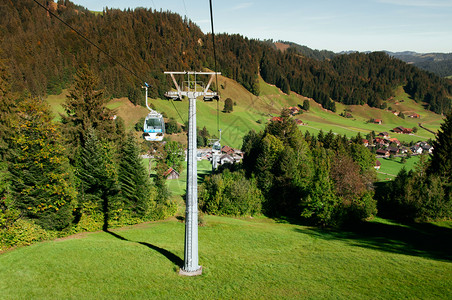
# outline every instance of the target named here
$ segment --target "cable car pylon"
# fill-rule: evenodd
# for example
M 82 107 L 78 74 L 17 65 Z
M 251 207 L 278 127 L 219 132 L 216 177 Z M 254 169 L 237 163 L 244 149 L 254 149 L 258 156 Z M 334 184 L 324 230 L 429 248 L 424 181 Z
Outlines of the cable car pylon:
M 209 72 L 197 72 L 190 71 L 186 72 L 164 72 L 164 74 L 170 74 L 177 91 L 168 91 L 164 96 L 176 100 L 180 100 L 184 96 L 189 98 L 188 125 L 187 173 L 186 198 L 185 236 L 184 253 L 184 266 L 180 269 L 179 274 L 187 276 L 194 276 L 202 274 L 202 268 L 199 264 L 198 255 L 198 213 L 197 160 L 197 143 L 196 120 L 196 98 L 202 96 L 204 100 L 214 99 L 218 97 L 217 93 L 208 91 L 214 75 L 221 73 Z M 205 75 L 210 76 L 209 82 L 204 88 L 198 87 L 196 79 L 198 75 Z M 185 88 L 181 88 L 177 82 L 174 75 L 187 75 L 187 83 Z M 194 81 L 189 80 L 192 75 L 194 77 Z

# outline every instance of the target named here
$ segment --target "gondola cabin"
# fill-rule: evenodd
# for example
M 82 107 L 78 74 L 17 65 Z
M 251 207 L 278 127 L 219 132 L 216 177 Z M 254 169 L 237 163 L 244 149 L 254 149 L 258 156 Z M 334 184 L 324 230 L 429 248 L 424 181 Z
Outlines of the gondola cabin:
M 160 113 L 152 112 L 146 116 L 144 123 L 144 130 L 143 136 L 146 140 L 151 141 L 162 141 L 164 136 L 165 130 L 165 124 L 163 118 L 163 117 Z
M 219 141 L 217 141 L 213 143 L 212 150 L 212 155 L 219 155 L 221 152 L 221 145 Z

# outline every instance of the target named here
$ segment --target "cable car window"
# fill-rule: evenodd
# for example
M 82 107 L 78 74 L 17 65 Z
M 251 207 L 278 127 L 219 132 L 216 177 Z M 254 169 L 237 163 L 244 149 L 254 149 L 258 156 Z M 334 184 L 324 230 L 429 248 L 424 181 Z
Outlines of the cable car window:
M 150 118 L 146 120 L 146 123 L 147 127 L 156 128 L 161 128 L 162 126 L 162 121 L 160 119 L 156 118 Z

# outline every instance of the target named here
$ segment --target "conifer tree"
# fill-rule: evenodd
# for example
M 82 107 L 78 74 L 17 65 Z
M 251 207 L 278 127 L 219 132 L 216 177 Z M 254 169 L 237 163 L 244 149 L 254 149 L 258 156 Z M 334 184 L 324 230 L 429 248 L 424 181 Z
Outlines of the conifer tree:
M 96 130 L 97 134 L 100 138 L 107 138 L 112 141 L 117 135 L 117 129 L 113 117 L 113 112 L 105 107 L 106 99 L 103 90 L 97 90 L 99 81 L 95 74 L 85 66 L 78 71 L 75 80 L 74 86 L 69 92 L 65 104 L 63 105 L 66 115 L 61 115 L 64 132 L 69 143 L 75 150 L 86 142 L 86 137 L 89 129 L 92 128 Z
M 11 92 L 10 80 L 10 76 L 7 70 L 5 63 L 0 59 L 0 160 L 5 159 L 6 154 L 8 150 L 8 144 L 11 138 L 15 131 L 11 125 L 12 120 L 15 116 L 16 103 L 15 103 L 13 94 Z
M 91 127 L 87 132 L 86 140 L 84 146 L 82 147 L 76 160 L 76 174 L 80 181 L 80 188 L 82 195 L 82 199 L 98 205 L 104 216 L 104 224 L 103 229 L 107 230 L 113 198 L 117 195 L 119 188 L 117 178 L 117 171 L 115 162 L 113 158 L 112 149 L 107 142 L 103 142 L 99 139 L 95 130 Z
M 227 98 L 224 103 L 224 106 L 223 111 L 227 113 L 229 113 L 233 111 L 233 102 L 231 98 Z
M 437 174 L 441 176 L 445 176 L 450 182 L 452 177 L 452 160 L 451 156 L 452 150 L 452 112 L 449 112 L 437 135 L 437 138 L 432 143 L 434 150 L 433 150 L 430 162 L 429 173 Z
M 149 174 L 143 164 L 140 155 L 139 147 L 133 135 L 129 134 L 125 142 L 122 147 L 120 164 L 119 165 L 119 182 L 123 201 L 126 209 L 129 209 L 136 214 L 141 217 L 145 216 L 151 207 L 151 198 Z
M 13 125 L 17 132 L 12 141 L 9 170 L 12 176 L 12 191 L 16 207 L 28 218 L 35 219 L 37 223 L 47 229 L 63 229 L 69 224 L 72 218 L 72 211 L 75 205 L 76 193 L 73 187 L 70 169 L 66 154 L 61 142 L 61 137 L 56 124 L 52 122 L 51 114 L 47 104 L 38 99 L 27 98 L 21 102 L 18 108 L 18 117 Z

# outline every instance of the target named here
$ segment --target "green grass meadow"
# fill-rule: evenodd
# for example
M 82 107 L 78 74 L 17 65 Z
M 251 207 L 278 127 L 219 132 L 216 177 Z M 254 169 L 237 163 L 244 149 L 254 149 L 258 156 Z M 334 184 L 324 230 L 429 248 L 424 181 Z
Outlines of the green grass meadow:
M 394 110 L 403 112 L 407 116 L 412 113 L 420 113 L 421 119 L 414 119 L 407 117 L 403 119 L 394 115 L 391 111 L 357 105 L 347 106 L 336 102 L 337 109 L 336 113 L 324 109 L 310 98 L 310 110 L 295 117 L 302 120 L 306 125 L 298 127 L 304 132 L 309 131 L 316 134 L 321 130 L 325 132 L 332 131 L 337 134 L 345 135 L 349 137 L 356 136 L 359 132 L 363 137 L 372 131 L 377 133 L 385 131 L 390 133 L 391 137 L 395 137 L 404 142 L 411 142 L 424 141 L 435 138 L 433 134 L 426 130 L 419 127 L 418 123 L 433 131 L 438 131 L 443 120 L 441 116 L 425 110 L 421 103 L 417 103 L 406 94 L 401 86 L 395 90 L 395 97 L 387 101 L 388 105 Z M 211 135 L 219 136 L 218 129 L 222 129 L 222 144 L 237 148 L 241 147 L 244 135 L 251 130 L 261 131 L 271 117 L 279 115 L 282 109 L 292 106 L 302 105 L 307 98 L 294 93 L 284 94 L 276 87 L 265 83 L 260 77 L 260 96 L 254 96 L 236 82 L 223 76 L 219 76 L 219 81 L 221 100 L 211 102 L 197 101 L 197 125 L 201 130 L 205 125 Z M 134 105 L 126 98 L 112 100 L 106 105 L 123 119 L 128 130 L 133 130 L 134 125 L 149 112 L 146 108 Z M 148 99 L 159 111 L 164 112 L 182 125 L 188 118 L 188 100 L 178 101 L 171 101 L 164 99 Z M 61 104 L 65 101 L 67 93 L 66 89 L 61 95 L 51 95 L 46 98 L 55 116 L 55 120 L 59 120 L 58 114 L 63 112 Z M 392 128 L 403 126 L 409 128 L 418 127 L 418 131 L 415 135 L 397 134 L 391 132 Z M 235 104 L 232 113 L 223 113 L 224 102 L 226 98 L 231 98 Z M 352 118 L 345 118 L 338 115 L 346 109 L 351 110 Z M 384 120 L 381 125 L 368 123 L 371 118 Z
M 240 219 L 211 216 L 205 216 L 206 225 L 199 228 L 199 261 L 203 268 L 203 275 L 196 277 L 183 277 L 178 274 L 179 267 L 183 262 L 184 240 L 184 223 L 174 219 L 125 228 L 109 233 L 105 232 L 87 233 L 71 238 L 41 243 L 0 254 L 0 298 L 7 299 L 267 299 L 448 299 L 452 293 L 451 228 L 427 224 L 420 227 L 405 226 L 378 219 L 363 226 L 360 232 L 337 232 L 297 225 L 280 223 L 263 217 Z
M 419 155 L 406 159 L 406 163 L 401 163 L 401 157 L 395 157 L 394 159 L 386 158 L 381 158 L 377 159 L 381 162 L 381 166 L 379 170 L 377 170 L 377 177 L 379 181 L 384 181 L 393 180 L 397 175 L 402 168 L 404 168 L 408 171 L 415 168 L 420 159 Z

